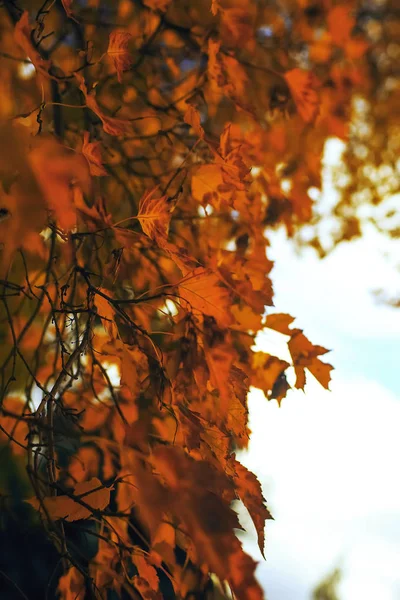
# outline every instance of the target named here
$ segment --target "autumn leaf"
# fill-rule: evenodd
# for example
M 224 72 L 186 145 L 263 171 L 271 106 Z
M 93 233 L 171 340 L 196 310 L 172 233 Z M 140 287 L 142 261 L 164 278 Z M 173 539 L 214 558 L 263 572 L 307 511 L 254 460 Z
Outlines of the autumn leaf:
M 34 27 L 31 26 L 29 22 L 29 15 L 28 11 L 24 11 L 16 25 L 14 31 L 14 37 L 15 41 L 24 51 L 25 55 L 29 57 L 36 69 L 48 77 L 48 72 L 51 66 L 51 61 L 43 58 L 38 50 L 34 46 L 32 42 L 31 34 Z
M 191 273 L 181 280 L 178 288 L 181 304 L 188 312 L 199 313 L 214 317 L 217 323 L 221 327 L 227 327 L 232 324 L 233 318 L 229 310 L 230 299 L 228 290 L 220 285 L 220 280 L 216 274 L 202 267 L 198 267 Z
M 256 476 L 239 462 L 235 460 L 234 467 L 237 475 L 236 484 L 238 495 L 249 512 L 257 532 L 258 538 L 258 543 L 261 553 L 264 557 L 265 534 L 264 530 L 265 526 L 265 521 L 273 518 L 269 511 L 265 506 L 265 500 L 262 493 L 261 485 Z
M 338 46 L 343 46 L 347 43 L 351 36 L 351 33 L 355 25 L 355 19 L 352 13 L 352 7 L 343 4 L 339 4 L 330 9 L 327 18 L 327 22 L 330 34 L 334 43 Z
M 217 490 L 224 485 L 224 477 L 219 475 L 204 461 L 194 461 L 177 448 L 158 448 L 154 455 L 154 461 L 160 473 L 162 473 L 172 493 L 169 507 L 183 522 L 201 558 L 218 576 L 221 580 L 227 580 L 235 594 L 242 600 L 262 600 L 263 596 L 261 589 L 254 577 L 256 563 L 244 553 L 239 541 L 233 532 L 233 528 L 241 528 L 236 514 Z
M 200 139 L 204 139 L 205 135 L 204 129 L 201 125 L 201 119 L 199 111 L 191 105 L 189 105 L 184 115 L 184 121 L 191 126 L 196 134 Z
M 36 510 L 41 510 L 45 509 L 46 513 L 54 520 L 63 519 L 67 521 L 74 521 L 88 518 L 92 515 L 92 511 L 102 510 L 110 503 L 110 488 L 104 487 L 98 478 L 94 477 L 92 479 L 77 484 L 74 489 L 73 495 L 75 499 L 69 496 L 63 495 L 43 498 L 42 503 L 38 498 L 34 498 L 28 501 Z
M 317 81 L 311 72 L 310 72 L 298 68 L 285 72 L 284 77 L 288 84 L 294 101 L 298 111 L 303 120 L 307 123 L 313 123 L 316 119 L 319 113 L 319 97 L 317 91 Z
M 263 391 L 267 399 L 277 399 L 279 405 L 281 400 L 286 394 L 288 387 L 284 388 L 282 393 L 282 388 L 277 395 L 277 385 L 280 380 L 283 383 L 286 379 L 283 372 L 290 366 L 289 363 L 275 356 L 262 352 L 257 352 L 253 354 L 253 372 L 251 380 L 251 384 Z
M 293 335 L 293 330 L 289 326 L 293 323 L 294 319 L 291 315 L 283 313 L 272 313 L 267 316 L 265 323 L 266 327 L 277 331 L 283 334 L 288 335 Z
M 107 51 L 108 55 L 112 58 L 117 73 L 118 81 L 122 83 L 122 76 L 123 72 L 129 69 L 132 64 L 133 60 L 128 48 L 129 41 L 131 40 L 132 36 L 129 32 L 125 31 L 115 30 L 109 34 L 109 43 Z
M 89 93 L 83 77 L 79 73 L 75 73 L 75 76 L 79 84 L 79 88 L 82 92 L 86 101 L 87 107 L 97 115 L 101 121 L 105 132 L 113 136 L 121 136 L 129 133 L 131 126 L 129 121 L 115 117 L 107 116 L 99 105 L 93 92 Z
M 81 572 L 76 567 L 72 566 L 61 576 L 58 582 L 58 591 L 60 595 L 60 600 L 84 600 L 85 594 L 85 581 Z
M 288 347 L 292 357 L 296 375 L 296 388 L 304 389 L 306 381 L 305 368 L 307 368 L 321 384 L 324 388 L 328 389 L 330 378 L 331 380 L 330 371 L 334 368 L 330 364 L 322 362 L 317 357 L 330 351 L 320 346 L 314 346 L 305 336 L 301 330 L 295 330 L 288 344 Z
M 143 195 L 139 202 L 139 211 L 137 217 L 145 234 L 162 246 L 167 239 L 168 235 L 169 224 L 171 219 L 172 208 L 168 201 L 168 197 L 165 195 L 161 197 L 154 198 L 158 188 L 154 188 Z
M 159 579 L 156 570 L 153 565 L 148 562 L 143 554 L 137 554 L 133 553 L 133 561 L 138 571 L 139 577 L 145 580 L 148 584 L 151 590 L 158 591 L 159 587 Z
M 0 253 L 0 276 L 4 278 L 9 267 L 16 250 L 28 242 L 32 243 L 32 233 L 36 238 L 46 222 L 46 203 L 40 186 L 30 162 L 29 156 L 28 139 L 26 133 L 23 128 L 4 123 L 0 125 L 0 167 L 3 177 L 8 173 L 11 180 L 10 185 L 5 189 L 4 182 L 0 189 L 0 209 L 2 217 L 0 221 L 0 236 L 1 240 Z
M 29 155 L 29 161 L 49 208 L 53 211 L 59 225 L 62 229 L 69 231 L 76 226 L 76 208 L 74 202 L 73 186 L 77 186 L 84 192 L 88 193 L 91 187 L 90 172 L 86 162 L 80 154 L 72 153 L 55 139 L 50 137 L 38 139 Z
M 111 297 L 109 291 L 102 288 L 99 288 L 98 292 L 95 297 L 94 301 L 97 308 L 98 314 L 102 321 L 103 326 L 106 332 L 107 332 L 111 339 L 116 339 L 118 336 L 118 330 L 117 326 L 115 322 L 115 311 L 111 303 L 107 299 L 107 297 Z
M 90 136 L 89 132 L 85 131 L 83 139 L 82 153 L 88 162 L 89 166 L 90 174 L 93 176 L 102 176 L 108 174 L 106 170 L 103 165 L 101 154 L 101 142 L 98 141 L 94 142 L 89 142 Z

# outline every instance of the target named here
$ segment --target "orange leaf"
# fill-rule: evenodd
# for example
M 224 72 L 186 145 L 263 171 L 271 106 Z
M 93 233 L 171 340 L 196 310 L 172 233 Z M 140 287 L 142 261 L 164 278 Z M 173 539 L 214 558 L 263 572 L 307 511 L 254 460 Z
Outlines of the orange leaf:
M 84 78 L 79 73 L 75 73 L 75 76 L 79 84 L 79 88 L 85 96 L 87 107 L 95 113 L 99 117 L 102 122 L 104 131 L 110 135 L 117 136 L 121 136 L 129 133 L 131 126 L 130 122 L 126 120 L 108 116 L 104 112 L 100 107 L 93 93 L 89 93 L 86 86 Z
M 150 588 L 154 591 L 158 591 L 159 587 L 159 580 L 156 569 L 150 564 L 148 562 L 143 554 L 136 554 L 134 553 L 132 558 L 135 565 L 139 573 L 139 577 L 143 579 L 148 583 Z
M 230 295 L 227 289 L 222 287 L 219 279 L 216 274 L 202 267 L 198 267 L 191 273 L 186 276 L 179 284 L 179 293 L 183 307 L 190 312 L 199 313 L 214 317 L 217 323 L 221 327 L 227 327 L 233 323 L 234 319 L 229 309 L 230 303 Z
M 102 164 L 101 149 L 101 144 L 99 141 L 93 142 L 89 142 L 89 132 L 85 131 L 84 134 L 84 139 L 82 149 L 82 153 L 88 162 L 89 166 L 90 174 L 93 176 L 102 176 L 108 174 Z
M 107 299 L 99 293 L 95 295 L 94 301 L 96 306 L 98 310 L 98 314 L 102 321 L 104 328 L 112 339 L 116 339 L 118 336 L 118 329 L 114 319 L 115 312 L 113 307 Z M 102 288 L 99 288 L 99 292 L 102 292 L 108 296 L 110 296 L 110 292 Z
M 72 566 L 65 574 L 60 577 L 58 584 L 58 591 L 60 595 L 60 600 L 84 600 L 86 593 L 86 589 L 84 577 L 77 568 Z
M 65 230 L 72 230 L 76 224 L 76 208 L 74 202 L 73 186 L 79 186 L 84 192 L 88 193 L 91 187 L 90 174 L 87 163 L 81 155 L 70 151 L 53 138 L 39 138 L 29 157 L 30 164 L 44 195 L 49 208 L 53 211 L 61 228 Z
M 293 330 L 289 328 L 289 325 L 295 320 L 291 315 L 282 313 L 274 313 L 267 316 L 265 324 L 266 327 L 277 331 L 283 334 L 288 335 L 293 335 Z
M 196 134 L 202 139 L 204 139 L 205 135 L 204 129 L 201 125 L 201 119 L 199 111 L 192 106 L 190 104 L 184 115 L 184 121 L 191 126 Z
M 160 245 L 163 245 L 163 242 L 167 240 L 169 225 L 171 218 L 171 208 L 166 195 L 159 198 L 154 198 L 153 196 L 156 192 L 158 188 L 157 187 L 152 190 L 145 193 L 139 202 L 139 211 L 137 216 L 144 233 Z
M 277 399 L 279 405 L 282 398 L 284 397 L 289 386 L 283 387 L 279 394 L 276 394 L 276 387 L 281 378 L 283 383 L 286 381 L 284 371 L 290 366 L 287 362 L 276 357 L 262 352 L 257 352 L 253 354 L 253 375 L 251 381 L 251 385 L 255 386 L 263 391 L 267 399 Z
M 324 354 L 330 351 L 320 346 L 315 346 L 306 338 L 301 330 L 294 330 L 294 333 L 288 344 L 289 350 L 291 354 L 296 374 L 296 388 L 304 389 L 306 381 L 305 368 L 307 368 L 321 384 L 325 388 L 329 390 L 330 372 L 333 368 L 331 364 L 324 363 L 316 357 Z
M 234 534 L 234 529 L 240 527 L 236 513 L 230 508 L 229 501 L 231 494 L 227 477 L 218 471 L 205 461 L 195 461 L 178 448 L 162 446 L 158 446 L 154 453 L 154 461 L 157 469 L 162 475 L 171 491 L 170 500 L 168 508 L 182 521 L 190 537 L 201 560 L 222 580 L 227 580 L 234 592 L 240 600 L 262 600 L 263 596 L 262 591 L 255 579 L 254 574 L 256 564 L 253 559 L 244 553 L 240 542 Z
M 342 4 L 334 6 L 329 12 L 327 19 L 328 28 L 333 41 L 337 46 L 342 47 L 349 41 L 351 34 L 356 22 L 354 16 L 351 14 L 352 10 L 351 6 Z
M 303 120 L 307 123 L 313 123 L 318 115 L 319 111 L 319 98 L 315 88 L 316 88 L 317 82 L 315 76 L 310 72 L 297 68 L 285 73 L 284 76 L 288 84 L 294 101 L 298 111 Z
M 265 532 L 264 533 L 265 521 L 273 518 L 269 511 L 265 506 L 265 500 L 262 493 L 261 485 L 256 476 L 239 462 L 235 460 L 234 466 L 237 476 L 235 483 L 239 497 L 249 512 L 257 532 L 258 538 L 258 544 L 261 552 L 264 558 Z
M 77 498 L 75 500 L 68 496 L 64 495 L 43 498 L 43 505 L 50 517 L 55 520 L 64 519 L 69 522 L 89 518 L 92 514 L 91 510 L 79 502 L 80 500 L 94 510 L 102 510 L 110 503 L 110 488 L 104 487 L 98 478 L 94 477 L 88 481 L 78 483 L 75 487 L 73 494 Z M 42 503 L 37 497 L 27 501 L 37 510 L 42 510 Z
M 48 75 L 48 72 L 51 65 L 51 61 L 43 59 L 37 49 L 32 45 L 31 35 L 33 28 L 29 23 L 29 15 L 28 11 L 24 11 L 20 19 L 15 26 L 14 35 L 15 42 L 22 48 L 26 56 L 28 56 L 37 70 L 44 74 Z
M 132 37 L 129 32 L 117 30 L 110 33 L 109 38 L 109 43 L 107 53 L 112 59 L 117 73 L 118 81 L 122 83 L 122 76 L 123 72 L 129 69 L 133 61 L 132 57 L 129 51 L 128 46 L 129 42 Z

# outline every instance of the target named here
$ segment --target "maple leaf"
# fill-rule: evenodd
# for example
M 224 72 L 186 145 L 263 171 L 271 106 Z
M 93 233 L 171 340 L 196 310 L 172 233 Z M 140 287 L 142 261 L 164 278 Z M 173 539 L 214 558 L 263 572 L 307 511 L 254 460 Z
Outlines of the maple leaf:
M 265 326 L 286 335 L 292 335 L 294 330 L 290 329 L 289 327 L 294 320 L 294 319 L 291 315 L 283 313 L 274 313 L 268 315 L 265 322 Z
M 306 123 L 313 123 L 316 119 L 319 113 L 319 98 L 316 90 L 317 84 L 316 77 L 310 72 L 297 68 L 285 73 L 284 77 L 288 84 L 299 114 Z
M 156 193 L 158 188 L 154 188 L 143 195 L 139 202 L 139 211 L 137 217 L 145 234 L 162 246 L 167 239 L 168 235 L 169 224 L 171 219 L 171 206 L 166 195 L 158 198 L 154 198 L 154 194 Z
M 43 498 L 42 503 L 37 497 L 27 501 L 37 510 L 42 510 L 42 504 L 47 514 L 54 520 L 63 519 L 67 521 L 74 521 L 88 518 L 92 515 L 92 511 L 102 510 L 110 503 L 110 488 L 104 487 L 98 478 L 94 477 L 91 480 L 79 483 L 75 486 L 73 494 L 75 499 L 65 495 L 61 495 L 53 497 L 47 497 Z
M 75 73 L 75 76 L 79 84 L 79 88 L 85 96 L 87 107 L 97 115 L 102 122 L 104 131 L 110 135 L 115 136 L 121 136 L 130 132 L 131 128 L 131 124 L 129 121 L 106 115 L 99 105 L 93 93 L 88 93 L 84 78 L 79 73 Z
M 211 271 L 199 266 L 194 271 L 183 278 L 179 284 L 178 290 L 181 302 L 184 308 L 190 312 L 199 313 L 214 317 L 217 323 L 221 327 L 227 327 L 233 323 L 233 317 L 229 310 L 230 299 L 228 290 L 220 285 L 220 281 L 217 275 Z
M 93 176 L 99 176 L 108 175 L 107 171 L 103 166 L 101 154 L 101 142 L 98 141 L 94 142 L 89 142 L 90 133 L 85 130 L 83 140 L 82 153 L 88 162 L 89 166 L 90 174 Z
M 284 371 L 290 366 L 287 362 L 269 354 L 262 352 L 257 352 L 253 354 L 253 372 L 251 380 L 251 384 L 263 391 L 267 399 L 277 399 L 279 405 L 281 400 L 286 394 L 288 387 L 282 389 L 282 383 L 287 380 L 284 377 Z M 278 382 L 281 382 L 281 387 L 278 391 L 277 386 Z
M 307 368 L 321 384 L 325 388 L 329 390 L 330 372 L 333 368 L 331 364 L 321 362 L 317 357 L 330 351 L 321 346 L 315 346 L 306 338 L 301 330 L 294 330 L 291 338 L 288 344 L 288 347 L 292 357 L 296 375 L 296 388 L 304 389 L 306 381 L 305 368 Z
M 262 493 L 261 485 L 256 476 L 239 462 L 235 460 L 234 467 L 237 475 L 236 484 L 237 491 L 240 498 L 247 509 L 252 519 L 258 535 L 258 543 L 261 553 L 264 558 L 265 533 L 264 531 L 266 519 L 274 519 L 265 505 L 265 500 Z
M 159 446 L 154 453 L 154 461 L 158 470 L 162 473 L 171 492 L 169 508 L 182 520 L 202 560 L 211 567 L 221 580 L 227 580 L 235 594 L 242 600 L 263 600 L 262 590 L 254 578 L 255 563 L 243 550 L 233 530 L 240 527 L 236 513 L 231 509 L 228 502 L 221 497 L 221 489 L 227 485 L 227 480 L 208 464 L 204 461 L 194 461 L 177 448 Z M 230 494 L 227 486 L 225 494 Z
M 129 32 L 117 30 L 110 33 L 109 38 L 109 43 L 107 51 L 108 55 L 112 58 L 117 74 L 118 81 L 122 83 L 122 76 L 123 72 L 129 69 L 133 61 L 133 59 L 128 48 L 129 41 L 133 38 Z

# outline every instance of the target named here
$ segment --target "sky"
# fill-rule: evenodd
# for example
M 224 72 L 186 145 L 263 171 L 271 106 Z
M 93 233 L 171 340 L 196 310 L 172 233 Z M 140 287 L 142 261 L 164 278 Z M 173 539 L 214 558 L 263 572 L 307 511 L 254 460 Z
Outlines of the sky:
M 245 547 L 259 562 L 257 575 L 266 592 L 267 600 L 310 600 L 313 588 L 337 566 L 342 570 L 342 580 L 338 588 L 340 600 L 400 600 L 400 487 L 398 462 L 400 455 L 400 382 L 398 377 L 400 321 L 400 310 L 378 303 L 372 291 L 381 288 L 391 292 L 398 276 L 391 261 L 386 255 L 390 243 L 372 230 L 367 230 L 361 239 L 341 244 L 325 259 L 320 261 L 311 248 L 298 257 L 281 230 L 272 237 L 271 256 L 277 260 L 272 275 L 275 291 L 275 310 L 296 316 L 295 327 L 300 327 L 313 343 L 333 350 L 321 359 L 334 365 L 330 392 L 324 390 L 311 376 L 305 391 L 290 391 L 279 409 L 275 401 L 268 402 L 260 391 L 254 390 L 249 397 L 251 438 L 249 451 L 241 454 L 240 460 L 255 472 L 262 483 L 267 503 L 275 519 L 266 525 L 266 562 L 257 549 L 255 533 L 247 514 L 243 514 L 242 522 L 250 532 L 245 538 Z M 279 334 L 270 331 L 259 337 L 258 348 L 285 357 L 285 347 Z M 328 182 L 324 193 L 333 194 Z

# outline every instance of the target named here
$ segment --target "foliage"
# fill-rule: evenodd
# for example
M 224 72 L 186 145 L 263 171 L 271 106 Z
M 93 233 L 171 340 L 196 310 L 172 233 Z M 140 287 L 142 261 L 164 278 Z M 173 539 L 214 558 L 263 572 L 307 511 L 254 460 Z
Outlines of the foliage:
M 334 571 L 325 577 L 323 581 L 319 583 L 313 592 L 313 600 L 339 600 L 337 592 L 337 587 L 340 582 L 342 573 L 339 569 L 335 569 Z
M 370 43 L 358 26 L 355 5 L 285 1 L 279 4 L 253 0 L 158 0 L 4 2 L 0 9 L 0 116 L 1 238 L 0 273 L 1 452 L 10 465 L 1 482 L 7 531 L 16 529 L 15 516 L 37 536 L 37 551 L 49 552 L 47 539 L 55 546 L 47 578 L 37 597 L 86 598 L 147 598 L 234 597 L 244 600 L 263 598 L 254 574 L 256 563 L 244 553 L 234 530 L 241 527 L 231 503 L 241 499 L 253 519 L 263 553 L 265 520 L 270 518 L 257 477 L 238 462 L 234 452 L 247 446 L 249 440 L 247 394 L 251 385 L 262 389 L 267 399 L 281 402 L 289 388 L 287 373 L 294 366 L 294 387 L 304 389 L 309 372 L 327 389 L 332 367 L 318 358 L 328 350 L 312 344 L 288 315 L 263 310 L 274 305 L 268 255 L 268 228 L 284 225 L 291 236 L 314 217 L 309 189 L 321 187 L 321 155 L 328 136 L 347 138 L 353 97 L 371 92 Z M 266 326 L 286 336 L 291 362 L 253 349 L 257 333 Z M 27 594 L 22 568 L 14 565 L 5 575 L 12 593 Z

